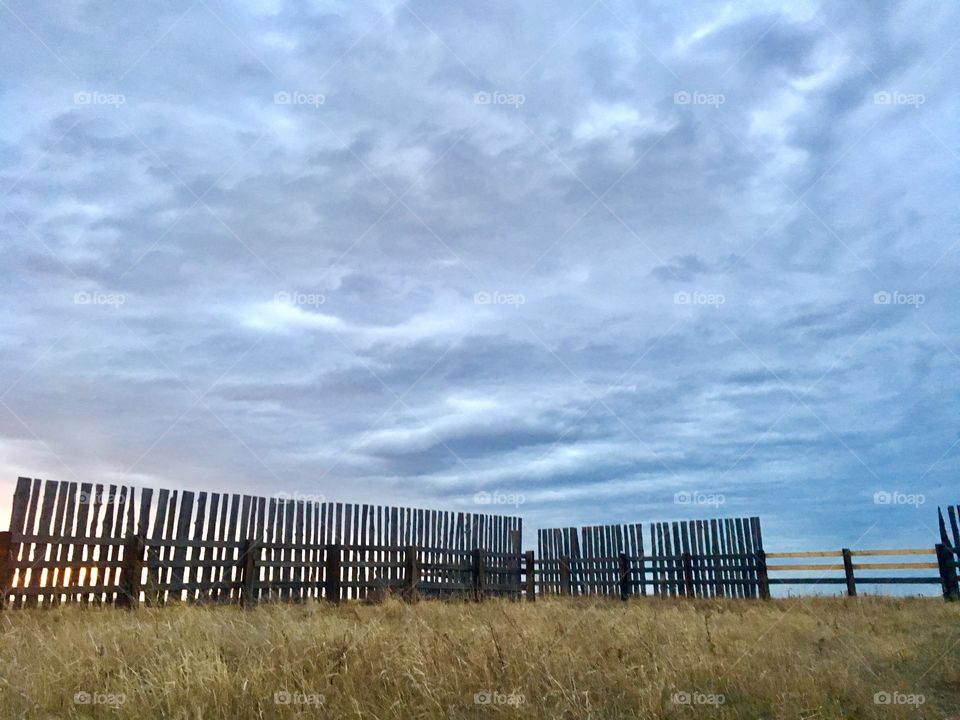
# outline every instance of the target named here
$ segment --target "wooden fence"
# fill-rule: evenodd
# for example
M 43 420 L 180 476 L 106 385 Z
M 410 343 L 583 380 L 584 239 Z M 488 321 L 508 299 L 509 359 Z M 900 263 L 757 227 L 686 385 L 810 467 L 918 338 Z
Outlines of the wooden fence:
M 269 600 L 342 599 L 378 599 L 391 592 L 406 596 L 508 597 L 535 600 L 537 596 L 630 596 L 770 598 L 771 585 L 844 584 L 848 595 L 857 595 L 857 584 L 940 584 L 946 600 L 960 599 L 960 533 L 957 506 L 947 507 L 947 520 L 938 508 L 942 543 L 930 548 L 766 553 L 758 517 L 651 523 L 646 547 L 641 523 L 538 530 L 538 553 L 522 551 L 522 521 L 516 517 L 211 493 L 58 482 L 19 478 L 14 497 L 10 532 L 0 533 L 0 606 L 27 607 L 68 603 L 134 605 L 175 601 L 256 603 Z M 901 576 L 874 573 L 936 569 L 936 574 Z M 886 556 L 898 561 L 876 562 L 870 558 Z M 901 560 L 905 556 L 927 556 L 922 560 Z
M 697 597 L 758 597 L 762 595 L 761 580 L 763 548 L 759 517 L 749 517 L 654 523 L 650 525 L 649 548 L 645 551 L 641 524 L 590 526 L 580 528 L 579 536 L 575 527 L 543 529 L 538 532 L 539 562 L 536 568 L 539 573 L 538 586 L 541 594 L 626 596 L 642 595 Z
M 522 521 L 516 517 L 200 492 L 139 489 L 123 486 L 19 479 L 15 490 L 10 533 L 0 533 L 0 602 L 14 606 L 69 603 L 163 603 L 171 600 L 256 602 L 264 599 L 365 598 L 416 588 L 420 594 L 518 594 Z
M 883 549 L 816 551 L 770 553 L 766 555 L 767 560 L 816 560 L 811 562 L 768 564 L 766 569 L 771 575 L 768 580 L 770 585 L 809 585 L 838 584 L 846 586 L 846 595 L 857 596 L 857 584 L 910 585 L 940 585 L 947 600 L 958 600 L 957 555 L 940 543 L 933 548 Z M 901 576 L 883 575 L 874 575 L 878 572 L 905 571 L 934 570 L 936 574 Z M 901 557 L 905 556 L 927 556 L 926 561 L 885 561 L 877 562 L 870 559 L 877 557 Z M 791 573 L 785 577 L 777 573 Z M 817 573 L 812 578 L 806 573 Z M 869 558 L 865 562 L 859 558 Z

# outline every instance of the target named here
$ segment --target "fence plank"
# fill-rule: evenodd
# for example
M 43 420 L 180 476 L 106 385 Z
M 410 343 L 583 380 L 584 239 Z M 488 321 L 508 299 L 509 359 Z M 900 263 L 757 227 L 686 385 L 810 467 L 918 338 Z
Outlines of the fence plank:
M 169 499 L 169 491 L 165 489 L 160 489 L 157 495 L 157 507 L 152 522 L 151 532 L 149 536 L 151 540 L 157 541 L 163 538 L 163 527 Z M 159 603 L 160 585 L 160 568 L 148 568 L 147 573 L 146 601 L 147 606 Z M 153 548 L 148 545 L 147 554 L 147 560 L 161 560 L 165 548 Z
M 58 485 L 55 481 L 47 480 L 43 486 L 43 493 L 40 500 L 39 517 L 39 526 L 36 534 L 43 535 L 50 535 L 50 528 L 55 507 Z M 34 552 L 33 556 L 34 562 L 42 562 L 46 560 L 48 543 L 38 542 L 34 546 Z M 41 581 L 48 572 L 35 569 L 31 571 L 29 587 L 38 590 L 42 585 Z M 38 605 L 38 595 L 32 595 L 27 597 L 27 607 Z
M 61 481 L 58 485 L 56 508 L 51 535 L 62 537 L 73 533 L 64 530 L 68 497 L 68 491 L 69 483 Z M 67 560 L 67 554 L 70 548 L 63 542 L 57 542 L 55 548 L 51 548 L 51 560 L 55 561 L 58 565 Z M 55 567 L 48 575 L 47 587 L 55 588 L 65 583 L 62 577 L 67 569 L 60 567 Z M 52 593 L 50 597 L 51 604 L 59 604 L 62 596 L 58 593 Z M 3 586 L 3 573 L 0 571 L 0 586 Z
M 948 513 L 953 539 L 953 544 L 952 544 L 954 553 L 960 554 L 960 525 L 958 525 L 958 513 L 960 510 L 957 506 L 948 506 Z
M 89 483 L 81 483 L 79 487 L 79 494 L 77 498 L 77 514 L 76 535 L 82 537 L 92 537 L 89 529 L 90 523 L 91 497 L 93 490 L 93 485 Z M 89 553 L 90 548 L 83 544 L 75 544 L 73 548 L 72 559 L 81 560 L 91 560 Z M 89 579 L 86 569 L 79 569 L 76 574 L 74 585 L 79 586 L 85 585 L 84 581 Z M 77 592 L 71 597 L 74 602 L 80 601 L 83 593 Z
M 184 491 L 181 496 L 175 537 L 179 540 L 188 540 L 190 532 L 190 523 L 193 511 L 195 493 L 191 491 Z M 175 547 L 173 556 L 174 562 L 172 583 L 181 587 L 185 584 L 185 567 L 181 564 L 187 557 L 189 548 L 185 545 Z M 182 589 L 169 595 L 170 599 L 181 600 L 186 592 Z

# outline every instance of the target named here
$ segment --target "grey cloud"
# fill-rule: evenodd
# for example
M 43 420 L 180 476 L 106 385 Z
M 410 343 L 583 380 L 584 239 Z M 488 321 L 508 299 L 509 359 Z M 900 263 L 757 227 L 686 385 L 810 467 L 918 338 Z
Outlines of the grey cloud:
M 330 497 L 466 507 L 480 488 L 525 492 L 527 525 L 679 517 L 696 511 L 672 505 L 675 491 L 697 489 L 726 493 L 734 510 L 764 515 L 770 541 L 788 543 L 797 531 L 835 545 L 876 520 L 869 498 L 880 483 L 946 500 L 957 466 L 955 421 L 943 401 L 956 393 L 956 187 L 952 83 L 959 57 L 950 49 L 956 9 L 941 8 L 931 18 L 907 3 L 741 5 L 725 16 L 717 6 L 613 2 L 586 9 L 574 3 L 459 5 L 420 1 L 404 6 L 325 6 L 290 1 L 252 7 L 66 5 L 57 15 L 22 1 L 10 4 L 50 50 L 15 22 L 0 29 L 0 258 L 5 302 L 0 308 L 0 471 L 84 480 L 128 476 L 142 482 L 257 491 L 309 488 Z M 925 94 L 920 107 L 874 104 L 875 91 Z M 119 107 L 74 104 L 74 92 L 123 93 Z M 879 291 L 924 294 L 920 307 L 874 303 Z M 274 103 L 277 92 L 324 94 L 322 105 Z M 717 106 L 676 102 L 677 91 L 723 94 Z M 523 95 L 523 104 L 475 103 L 477 92 Z M 925 529 L 905 516 L 895 532 L 926 542 Z M 74 302 L 80 294 L 124 297 L 120 305 Z M 324 299 L 292 306 L 275 299 L 283 292 Z M 678 301 L 676 293 L 724 299 L 712 305 Z M 839 523 L 843 509 L 864 521 Z M 802 528 L 791 507 L 811 516 Z

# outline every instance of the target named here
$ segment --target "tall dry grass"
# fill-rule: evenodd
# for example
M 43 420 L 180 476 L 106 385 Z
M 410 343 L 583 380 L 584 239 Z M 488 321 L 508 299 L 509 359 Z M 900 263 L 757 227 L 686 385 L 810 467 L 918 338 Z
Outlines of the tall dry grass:
M 931 599 L 811 598 L 773 601 L 634 601 L 627 603 L 557 599 L 530 604 L 503 602 L 358 605 L 275 605 L 246 611 L 233 607 L 173 607 L 129 612 L 108 608 L 15 611 L 0 613 L 0 715 L 4 718 L 224 718 L 450 718 L 499 717 L 538 718 L 943 718 L 960 713 L 960 607 Z M 887 692 L 900 704 L 875 704 L 875 694 Z

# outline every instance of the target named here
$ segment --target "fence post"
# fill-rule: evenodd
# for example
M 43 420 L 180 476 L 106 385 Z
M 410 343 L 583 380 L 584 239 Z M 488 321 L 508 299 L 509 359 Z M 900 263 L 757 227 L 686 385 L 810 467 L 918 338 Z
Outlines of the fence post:
M 116 605 L 120 607 L 135 608 L 139 605 L 139 598 L 145 541 L 143 535 L 131 534 L 126 538 L 123 548 L 123 561 L 120 571 L 119 584 L 120 590 L 116 599 Z
M 259 543 L 251 538 L 247 538 L 242 547 L 241 557 L 242 561 L 240 577 L 240 602 L 245 607 L 255 605 L 258 599 L 259 577 L 259 566 L 257 562 L 257 556 L 259 552 Z
M 630 564 L 626 553 L 619 553 L 620 594 L 621 600 L 627 601 L 631 592 Z
M 854 597 L 857 595 L 856 584 L 854 575 L 851 551 L 847 548 L 843 548 L 842 552 L 847 592 L 847 596 Z
M 521 549 L 522 541 L 522 535 L 520 530 L 512 530 L 510 533 L 511 550 L 513 554 L 513 561 L 516 565 L 513 580 L 515 584 L 515 591 L 511 593 L 513 599 L 518 599 L 522 592 L 521 577 L 521 559 L 523 554 Z
M 472 552 L 472 577 L 473 593 L 475 601 L 481 601 L 483 598 L 485 579 L 485 554 L 482 549 L 476 548 Z
M 943 544 L 936 544 L 936 552 L 944 599 L 948 601 L 957 601 L 960 597 L 960 581 L 958 581 L 955 553 Z
M 646 565 L 646 561 L 641 550 L 640 558 L 638 558 L 639 570 L 639 580 L 640 592 L 642 596 L 646 596 L 646 586 L 647 580 Z
M 559 559 L 560 591 L 561 596 L 569 596 L 571 593 L 571 585 L 570 562 L 569 557 L 564 556 Z
M 328 602 L 339 603 L 341 595 L 341 544 L 331 544 L 326 547 L 324 590 L 324 597 Z
M 694 597 L 695 595 L 692 566 L 692 561 L 690 553 L 682 553 L 681 557 L 684 585 L 684 594 L 688 597 Z
M 530 602 L 535 602 L 535 568 L 534 551 L 531 550 L 526 552 L 525 556 L 526 586 L 526 600 Z
M 405 548 L 404 591 L 405 600 L 412 601 L 416 598 L 417 586 L 420 576 L 420 569 L 418 560 L 417 549 L 415 546 L 409 546 Z
M 0 532 L 0 610 L 3 609 L 6 603 L 6 598 L 12 584 L 13 572 L 8 570 L 10 564 L 12 564 L 11 551 L 11 531 Z
M 770 588 L 767 564 L 765 551 L 759 549 L 756 554 L 757 569 L 760 599 L 766 600 L 770 600 Z

